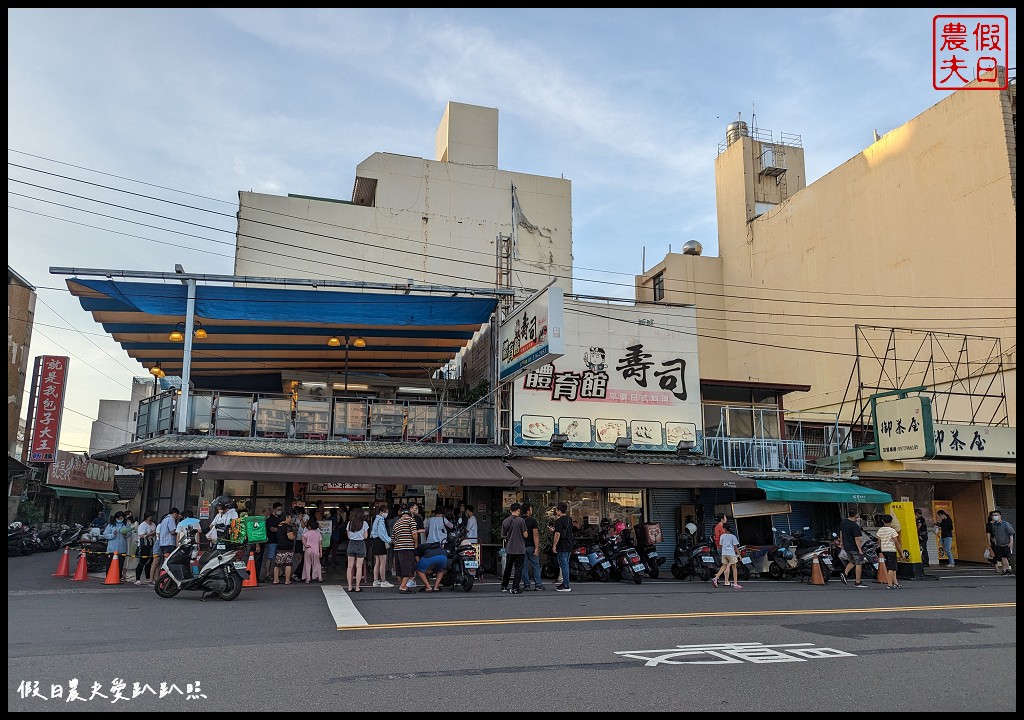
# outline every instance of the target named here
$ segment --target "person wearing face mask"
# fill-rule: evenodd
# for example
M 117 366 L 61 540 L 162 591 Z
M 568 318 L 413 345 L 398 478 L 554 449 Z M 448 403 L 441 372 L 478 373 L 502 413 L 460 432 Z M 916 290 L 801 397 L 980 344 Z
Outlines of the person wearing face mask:
M 278 538 L 278 527 L 280 523 L 283 510 L 283 505 L 279 502 L 275 502 L 272 507 L 271 512 L 266 521 L 267 541 L 265 545 L 264 556 L 267 565 L 267 569 L 264 573 L 261 568 L 257 568 L 258 572 L 262 572 L 262 576 L 264 580 L 271 575 L 270 570 L 275 567 L 275 563 L 278 547 L 277 536 Z
M 1010 523 L 1003 520 L 999 512 L 994 512 L 991 516 L 991 530 L 989 537 L 994 553 L 994 558 L 996 562 L 996 571 L 1003 575 L 1013 575 L 1010 565 L 1010 558 L 1013 553 L 1013 546 L 1015 535 L 1014 528 Z

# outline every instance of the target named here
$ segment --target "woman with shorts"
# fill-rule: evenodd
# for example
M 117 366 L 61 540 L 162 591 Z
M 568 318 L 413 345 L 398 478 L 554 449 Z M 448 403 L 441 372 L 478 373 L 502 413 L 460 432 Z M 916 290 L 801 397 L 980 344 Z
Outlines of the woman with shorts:
M 738 554 L 737 550 L 739 543 L 738 537 L 733 534 L 731 524 L 726 522 L 721 525 L 724 531 L 719 537 L 722 564 L 712 581 L 713 586 L 717 588 L 719 577 L 724 576 L 724 585 L 730 586 L 729 575 L 731 570 L 733 579 L 731 584 L 734 589 L 743 589 L 738 582 Z
M 284 579 L 284 584 L 291 584 L 292 567 L 294 559 L 295 542 L 296 538 L 295 528 L 292 524 L 293 513 L 284 513 L 278 526 L 277 547 L 273 576 L 273 584 L 279 584 L 279 577 L 283 569 Z
M 361 507 L 356 507 L 351 512 L 346 527 L 348 542 L 346 553 L 348 558 L 347 571 L 348 592 L 361 592 L 360 584 L 364 576 L 364 565 L 367 552 L 366 542 L 370 528 L 364 519 L 364 513 Z

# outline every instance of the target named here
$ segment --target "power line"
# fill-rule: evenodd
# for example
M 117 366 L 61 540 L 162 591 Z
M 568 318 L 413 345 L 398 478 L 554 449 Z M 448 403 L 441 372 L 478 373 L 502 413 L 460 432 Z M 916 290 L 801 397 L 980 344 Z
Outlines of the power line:
M 97 187 L 198 211 L 235 219 L 233 215 L 130 191 L 58 174 L 9 162 L 11 166 Z M 723 293 L 703 293 L 695 290 L 690 292 L 696 295 L 705 295 L 762 302 L 793 302 L 805 304 L 829 305 L 863 307 L 892 307 L 891 303 L 884 304 L 862 303 L 845 303 L 830 301 L 808 300 L 781 298 L 770 298 L 730 295 Z M 180 222 L 223 232 L 228 232 L 221 229 L 190 222 L 167 216 L 160 215 L 83 196 L 19 180 L 12 181 L 50 191 L 68 195 L 93 202 L 110 205 L 133 212 L 137 212 L 162 218 L 175 222 Z M 290 219 L 358 232 L 390 239 L 405 240 L 409 239 L 376 232 L 369 230 L 348 227 L 324 221 L 299 218 L 295 216 L 257 208 L 252 208 L 240 204 L 239 207 L 281 216 Z M 325 239 L 339 241 L 376 248 L 372 243 L 317 233 L 311 231 L 250 219 L 251 223 L 260 224 L 290 232 L 305 234 Z M 321 253 L 325 251 L 266 238 L 251 236 L 245 236 L 263 242 L 280 244 L 302 250 Z M 574 280 L 626 287 L 634 287 L 634 283 L 619 283 L 591 278 L 582 278 L 574 277 Z M 963 309 L 962 303 L 958 305 L 946 306 L 939 306 L 934 304 L 924 305 L 901 305 L 907 308 L 924 308 Z M 840 293 L 823 292 L 804 290 L 795 291 L 789 290 L 776 290 L 780 292 L 798 292 L 831 295 L 840 295 Z M 493 265 L 466 261 L 464 263 L 492 269 Z M 481 251 L 464 248 L 459 252 L 487 254 Z M 437 273 L 444 277 L 451 277 L 464 280 L 471 279 L 448 274 Z M 290 258 L 308 262 L 311 259 L 285 255 Z M 909 298 L 913 296 L 880 296 L 872 293 L 871 297 L 900 297 Z M 843 293 L 844 296 L 851 296 L 866 295 L 865 293 Z M 376 261 L 362 259 L 364 263 L 381 264 Z M 599 272 L 610 272 L 614 274 L 626 274 L 615 271 L 607 271 L 595 270 Z M 435 256 L 426 255 L 426 257 L 436 259 L 448 259 Z M 963 300 L 978 300 L 981 298 L 956 298 Z M 1007 308 L 1016 306 L 988 306 L 990 307 Z M 417 268 L 401 268 L 408 271 L 415 271 Z M 412 253 L 395 248 L 396 252 Z M 49 202 L 38 198 L 31 198 L 41 202 Z M 685 288 L 685 282 L 674 280 L 670 282 L 680 282 Z M 345 267 L 344 269 L 360 271 L 354 268 Z M 134 222 L 118 218 L 112 218 L 127 222 Z M 717 287 L 719 283 L 700 283 L 704 284 L 713 284 Z M 568 279 L 569 275 L 559 276 Z M 91 211 L 79 210 L 86 213 Z M 239 238 L 244 235 L 238 233 Z M 733 286 L 737 287 L 750 287 L 748 286 Z M 416 254 L 421 257 L 425 254 Z

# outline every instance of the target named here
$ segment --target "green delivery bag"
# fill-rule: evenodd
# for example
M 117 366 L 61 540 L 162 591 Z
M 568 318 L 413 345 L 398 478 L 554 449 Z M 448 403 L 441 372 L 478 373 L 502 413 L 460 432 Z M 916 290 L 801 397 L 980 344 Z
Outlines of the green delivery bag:
M 245 536 L 244 541 L 250 543 L 261 543 L 267 541 L 266 520 L 265 516 L 246 516 L 244 519 L 244 532 Z

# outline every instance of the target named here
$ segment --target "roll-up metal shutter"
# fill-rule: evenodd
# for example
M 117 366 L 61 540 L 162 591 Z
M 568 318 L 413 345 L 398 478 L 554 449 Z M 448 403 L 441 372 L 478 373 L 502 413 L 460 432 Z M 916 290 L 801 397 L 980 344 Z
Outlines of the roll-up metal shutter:
M 715 517 L 715 505 L 731 504 L 735 499 L 735 490 L 731 489 L 701 489 L 697 501 L 702 508 L 703 514 L 703 525 L 704 537 L 710 539 L 714 537 Z
M 813 536 L 812 514 L 812 503 L 804 502 L 790 502 L 791 509 L 790 513 L 772 515 L 772 523 L 774 527 L 783 532 L 791 533 L 802 530 L 805 527 L 812 528 L 812 531 L 808 531 L 808 537 Z
M 1013 485 L 997 485 L 993 484 L 993 491 L 996 507 L 1001 513 L 1003 519 L 1011 524 L 1017 530 L 1016 513 L 1016 487 Z
M 649 514 L 651 521 L 660 523 L 662 532 L 662 542 L 657 545 L 658 553 L 667 559 L 665 568 L 671 565 L 677 536 L 677 528 L 680 504 L 693 503 L 693 491 L 689 489 L 652 489 L 649 491 L 650 507 Z

